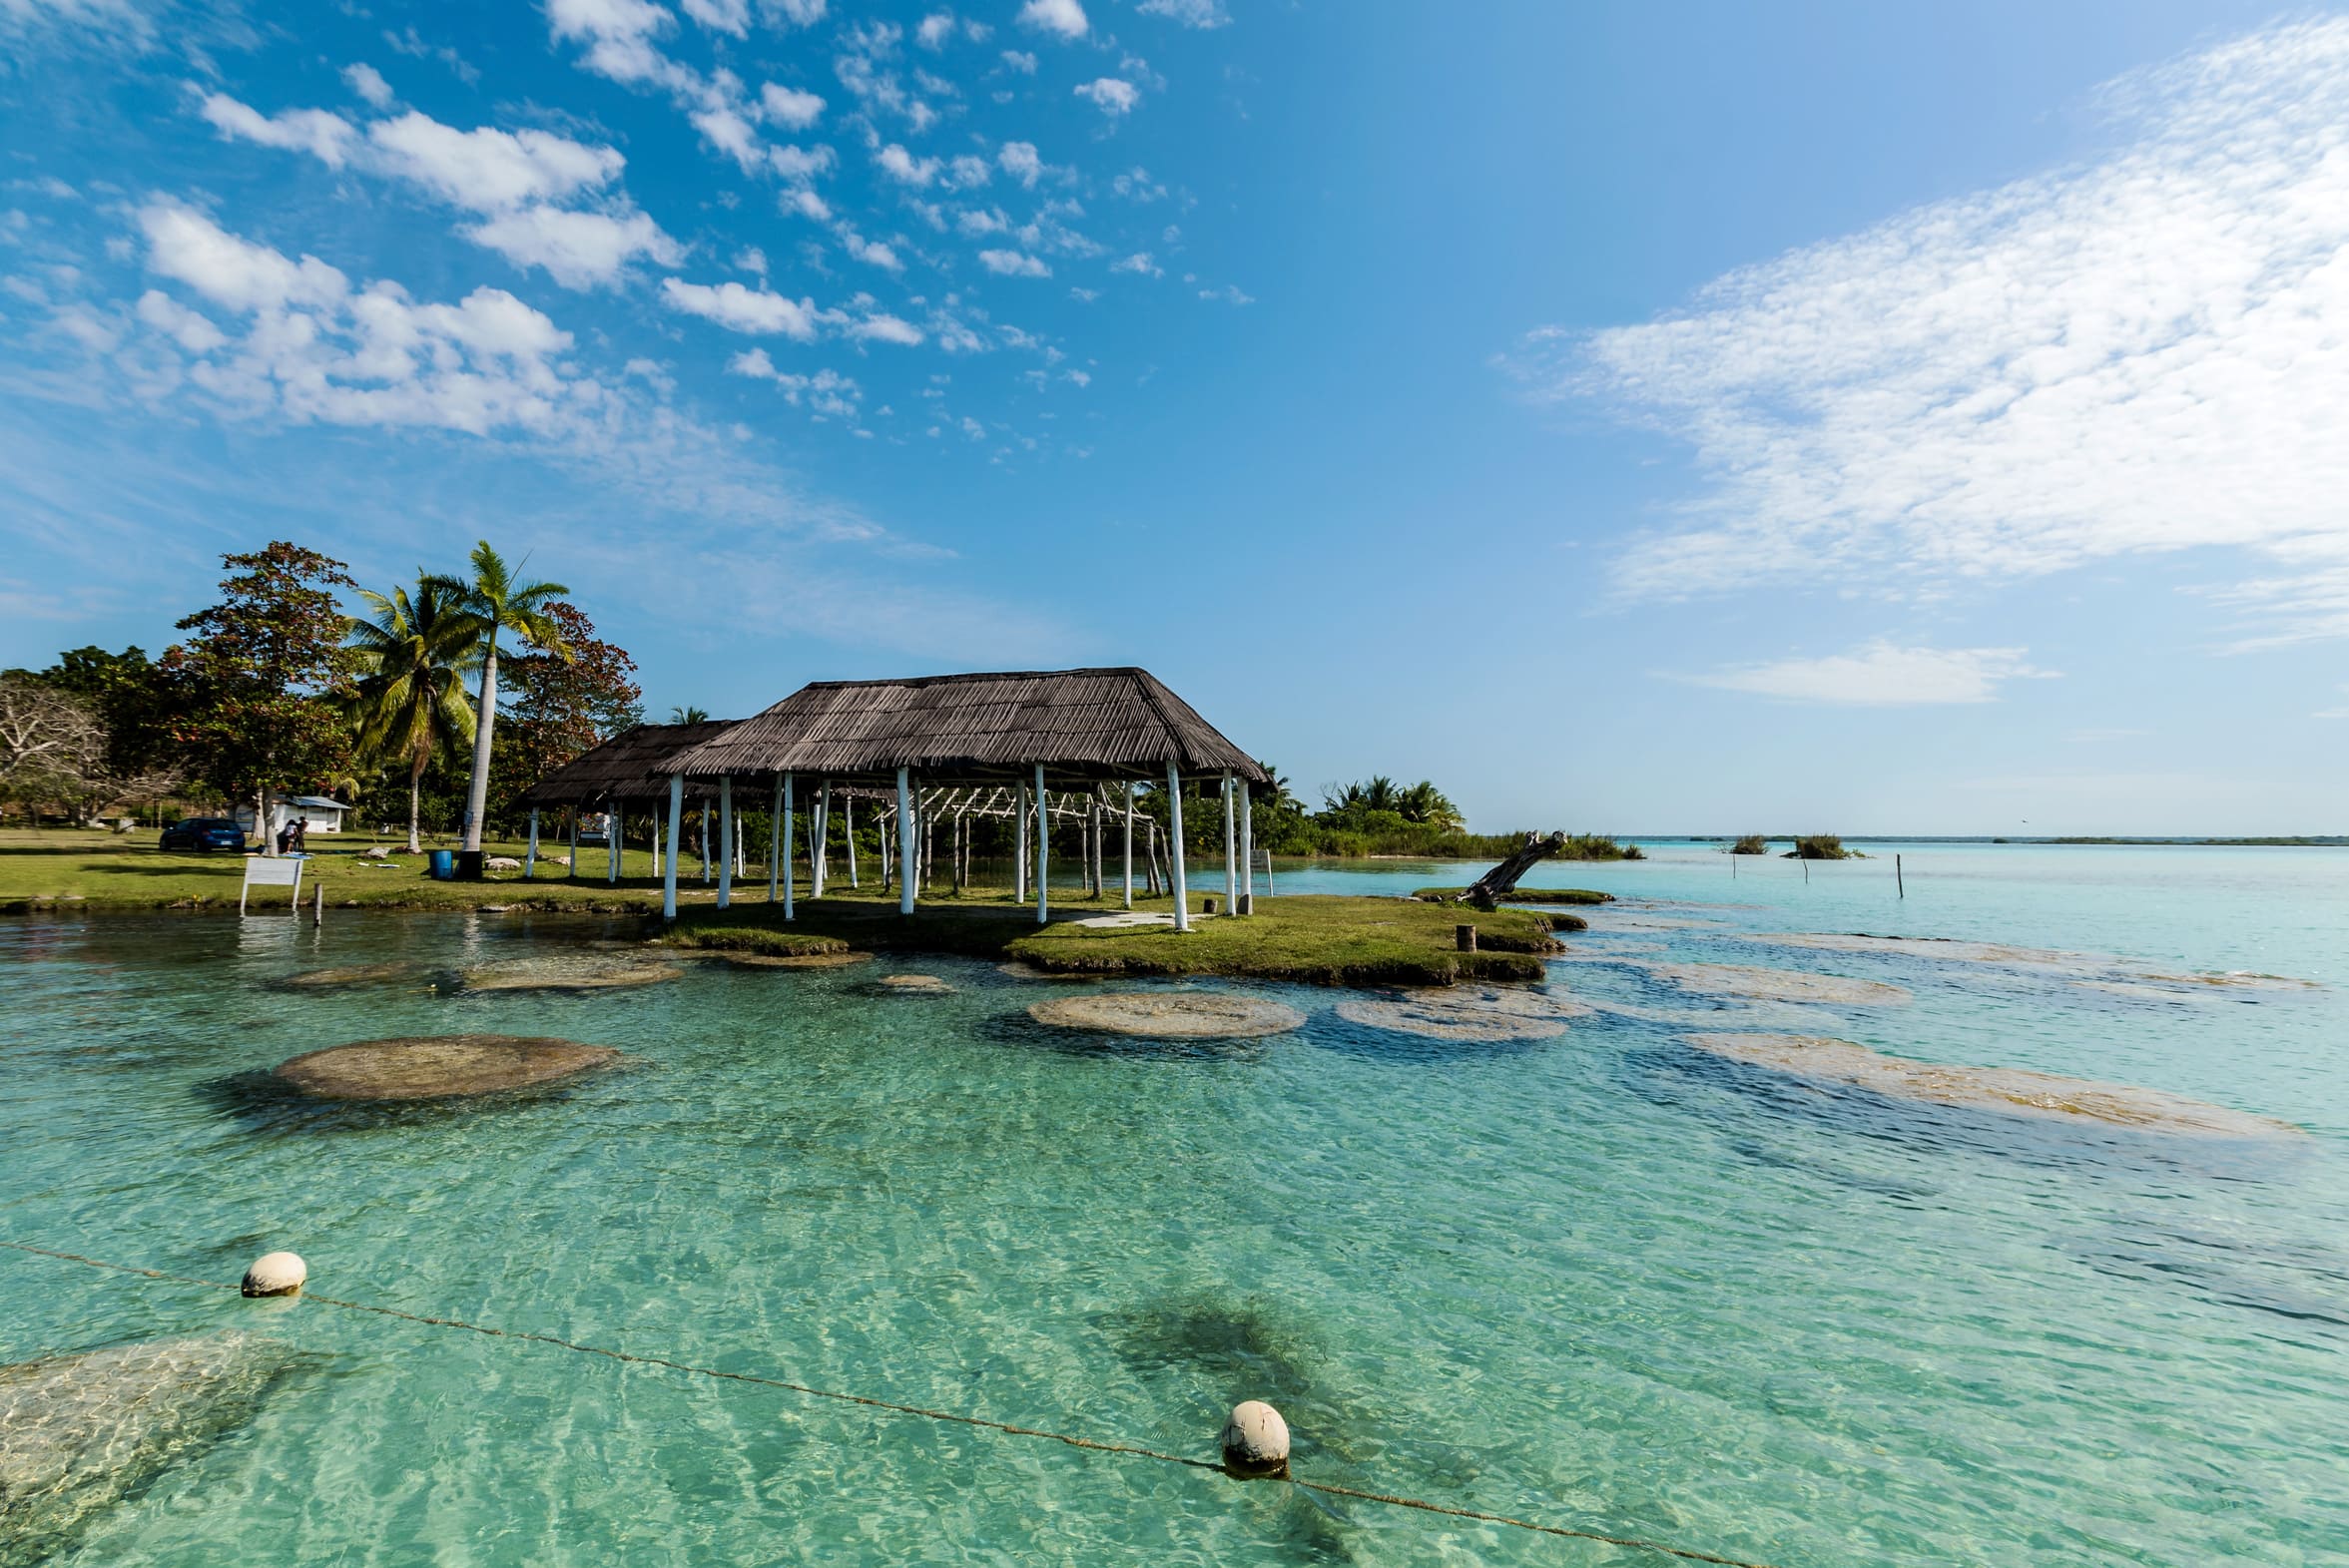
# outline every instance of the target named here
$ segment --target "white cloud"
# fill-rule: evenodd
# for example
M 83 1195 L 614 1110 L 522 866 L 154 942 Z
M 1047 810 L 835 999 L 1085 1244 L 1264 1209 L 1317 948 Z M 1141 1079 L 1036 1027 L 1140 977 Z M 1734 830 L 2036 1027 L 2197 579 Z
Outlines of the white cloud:
M 1937 649 L 1900 647 L 1882 639 L 1848 653 L 1816 658 L 1796 658 L 1726 669 L 1704 675 L 1680 677 L 1697 684 L 1796 702 L 1865 706 L 1908 706 L 1974 704 L 1994 701 L 2000 681 L 2021 678 L 2052 678 L 2054 673 L 2031 668 L 2022 648 Z
M 931 50 L 939 50 L 952 35 L 955 27 L 955 19 L 950 11 L 941 11 L 925 16 L 915 30 L 915 40 L 920 47 Z
M 198 112 L 226 138 L 239 139 L 270 147 L 307 153 L 331 168 L 339 169 L 347 162 L 357 135 L 354 127 L 337 115 L 321 110 L 290 110 L 268 118 L 246 105 L 216 92 L 203 97 Z
M 1112 191 L 1119 197 L 1140 204 L 1146 204 L 1167 198 L 1168 190 L 1164 184 L 1153 181 L 1145 167 L 1137 166 L 1128 171 L 1117 175 L 1112 182 Z
M 769 261 L 763 250 L 757 247 L 744 247 L 734 258 L 732 263 L 739 269 L 749 271 L 764 277 L 769 269 Z
M 158 199 L 138 211 L 150 269 L 249 319 L 230 330 L 154 289 L 140 299 L 135 315 L 154 334 L 142 343 L 141 383 L 154 395 L 188 384 L 232 412 L 280 414 L 294 421 L 366 426 L 432 426 L 483 434 L 511 428 L 539 434 L 573 433 L 597 418 L 607 390 L 591 379 L 568 373 L 557 360 L 573 343 L 549 318 L 503 290 L 481 287 L 454 304 L 416 302 L 397 282 L 377 281 L 355 290 L 341 271 L 309 256 L 296 260 L 228 232 L 191 208 Z
M 885 146 L 876 156 L 875 161 L 883 171 L 899 182 L 917 187 L 926 187 L 934 181 L 940 169 L 940 161 L 935 158 L 914 158 L 901 146 L 893 143 Z
M 754 348 L 735 355 L 728 363 L 729 373 L 773 381 L 783 390 L 787 401 L 795 406 L 807 406 L 820 415 L 856 420 L 860 414 L 856 405 L 864 395 L 857 381 L 826 368 L 811 375 L 781 371 L 763 348 Z
M 854 260 L 894 272 L 902 270 L 902 262 L 893 250 L 885 244 L 867 241 L 855 229 L 844 226 L 838 233 L 843 247 Z
M 802 188 L 783 192 L 780 205 L 785 213 L 798 215 L 819 223 L 830 222 L 833 216 L 832 209 L 816 192 Z
M 750 0 L 681 0 L 682 8 L 687 16 L 708 29 L 741 38 L 748 36 L 750 21 Z
M 830 170 L 835 162 L 833 148 L 822 145 L 807 150 L 794 145 L 770 149 L 770 160 L 776 172 L 788 182 L 804 182 Z
M 1038 62 L 1036 55 L 1030 52 L 1005 50 L 1001 53 L 1000 57 L 1005 67 L 1017 73 L 1031 76 L 1037 74 Z
M 1073 88 L 1074 95 L 1089 100 L 1105 114 L 1113 118 L 1130 113 L 1139 102 L 1139 90 L 1132 84 L 1120 79 L 1103 77 Z
M 924 333 L 917 327 L 896 316 L 885 313 L 877 313 L 864 318 L 849 329 L 850 335 L 859 339 L 881 341 L 906 346 L 918 345 L 923 339 Z
M 1041 277 L 1050 275 L 1050 268 L 1041 260 L 1018 252 L 1006 250 L 986 250 L 978 253 L 978 261 L 991 272 L 1001 275 Z
M 1111 265 L 1111 271 L 1132 273 L 1154 277 L 1163 275 L 1163 269 L 1148 252 L 1133 254 Z
M 1083 36 L 1088 30 L 1088 20 L 1079 0 L 1026 0 L 1017 16 L 1022 25 L 1053 33 L 1065 39 L 1073 39 Z
M 779 0 L 780 9 L 790 22 L 803 27 L 811 26 L 823 19 L 827 12 L 827 0 Z
M 1230 20 L 1221 0 L 1141 0 L 1136 9 L 1142 13 L 1160 16 L 1192 28 L 1211 29 L 1227 25 Z
M 681 264 L 685 250 L 662 232 L 650 217 L 640 212 L 609 214 L 535 206 L 503 214 L 461 231 L 464 237 L 507 258 L 518 266 L 541 266 L 561 285 L 575 289 L 617 283 L 630 262 L 641 257 L 665 266 Z
M 1593 334 L 1548 327 L 1531 334 L 1512 364 L 1543 396 L 1600 398 L 1691 441 L 1711 489 L 1668 527 L 1636 543 L 1617 564 L 1619 586 L 1641 596 L 1728 590 L 1772 580 L 2031 576 L 2133 553 L 2246 546 L 2278 562 L 2278 573 L 2239 592 L 2267 614 L 2270 636 L 2349 635 L 2349 446 L 2339 435 L 2349 423 L 2349 23 L 2338 19 L 2273 28 L 2108 89 L 2126 143 L 2085 164 L 1925 208 L 1721 277 L 1682 312 Z
M 1034 145 L 1026 142 L 1006 142 L 1001 145 L 997 154 L 998 165 L 1009 175 L 1019 180 L 1022 185 L 1032 188 L 1045 170 Z
M 1198 297 L 1203 300 L 1214 300 L 1242 306 L 1254 303 L 1254 297 L 1246 293 L 1235 285 L 1226 284 L 1218 287 L 1198 289 Z
M 675 21 L 667 10 L 646 0 L 546 0 L 551 33 L 558 40 L 587 43 L 586 67 L 615 81 L 631 84 L 660 78 L 668 64 L 652 42 Z
M 386 80 L 371 66 L 364 63 L 355 63 L 345 67 L 341 74 L 345 82 L 357 95 L 374 108 L 386 109 L 393 102 L 394 94 Z
M 480 212 L 495 212 L 532 202 L 561 201 L 582 191 L 606 185 L 621 172 L 625 159 L 616 149 L 579 143 L 532 128 L 513 134 L 488 127 L 462 132 L 413 111 L 369 127 L 368 138 L 391 172 L 426 188 L 453 204 Z
M 769 82 L 763 86 L 761 97 L 763 115 L 770 123 L 794 130 L 803 129 L 814 124 L 821 117 L 827 102 L 817 94 Z
M 804 341 L 815 336 L 816 315 L 811 300 L 794 300 L 763 288 L 753 289 L 731 280 L 716 285 L 694 284 L 669 276 L 662 283 L 664 298 L 671 308 L 708 319 L 731 330 L 749 334 L 782 334 Z

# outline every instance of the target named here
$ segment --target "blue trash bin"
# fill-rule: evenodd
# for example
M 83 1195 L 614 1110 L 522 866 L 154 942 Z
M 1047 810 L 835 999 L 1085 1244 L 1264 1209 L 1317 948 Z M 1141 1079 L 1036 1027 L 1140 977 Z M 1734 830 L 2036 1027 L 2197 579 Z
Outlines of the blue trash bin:
M 446 850 L 430 850 L 428 854 L 428 874 L 432 879 L 449 880 L 454 878 L 454 861 L 453 852 Z

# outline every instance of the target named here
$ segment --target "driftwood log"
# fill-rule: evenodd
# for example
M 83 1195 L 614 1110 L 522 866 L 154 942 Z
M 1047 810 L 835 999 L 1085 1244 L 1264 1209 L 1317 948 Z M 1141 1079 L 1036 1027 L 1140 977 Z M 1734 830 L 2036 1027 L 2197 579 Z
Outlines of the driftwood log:
M 1454 901 L 1485 909 L 1492 909 L 1499 900 L 1512 892 L 1520 878 L 1534 865 L 1564 847 L 1567 837 L 1561 830 L 1544 836 L 1536 832 L 1528 832 L 1522 845 L 1461 893 Z

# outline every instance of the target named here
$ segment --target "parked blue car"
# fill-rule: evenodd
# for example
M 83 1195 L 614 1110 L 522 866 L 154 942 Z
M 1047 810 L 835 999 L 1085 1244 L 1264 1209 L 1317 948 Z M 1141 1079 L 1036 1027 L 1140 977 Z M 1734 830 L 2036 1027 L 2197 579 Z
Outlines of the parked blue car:
M 160 837 L 159 847 L 164 850 L 184 849 L 203 850 L 221 849 L 244 850 L 246 846 L 245 834 L 240 824 L 233 818 L 185 818 L 165 828 Z

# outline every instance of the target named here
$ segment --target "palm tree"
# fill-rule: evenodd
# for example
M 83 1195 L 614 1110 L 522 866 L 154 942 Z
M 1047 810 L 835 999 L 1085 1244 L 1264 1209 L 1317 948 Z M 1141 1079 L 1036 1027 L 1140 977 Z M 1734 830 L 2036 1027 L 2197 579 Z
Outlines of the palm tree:
M 1361 799 L 1365 809 L 1373 811 L 1400 811 L 1401 792 L 1392 779 L 1386 776 L 1374 776 L 1362 790 Z
M 673 707 L 671 711 L 671 724 L 682 725 L 706 723 L 710 717 L 707 711 L 696 707 Z
M 419 852 L 418 802 L 421 779 L 441 747 L 473 740 L 476 723 L 463 689 L 474 662 L 476 628 L 432 577 L 420 576 L 414 594 L 396 587 L 389 597 L 362 589 L 361 594 L 374 613 L 353 623 L 349 644 L 357 653 L 360 671 L 356 694 L 349 707 L 361 756 L 372 762 L 405 761 L 409 772 L 408 853 Z
M 462 849 L 478 852 L 481 845 L 496 703 L 497 637 L 506 630 L 537 648 L 568 661 L 572 655 L 546 606 L 569 595 L 569 588 L 552 582 L 515 582 L 499 554 L 484 540 L 471 552 L 472 579 L 438 576 L 428 579 L 437 590 L 451 596 L 459 614 L 468 623 L 479 660 L 480 672 L 473 759 Z
M 1449 831 L 1463 826 L 1463 818 L 1457 806 L 1430 781 L 1423 781 L 1400 791 L 1398 808 L 1406 819 Z

